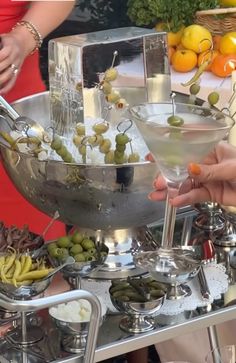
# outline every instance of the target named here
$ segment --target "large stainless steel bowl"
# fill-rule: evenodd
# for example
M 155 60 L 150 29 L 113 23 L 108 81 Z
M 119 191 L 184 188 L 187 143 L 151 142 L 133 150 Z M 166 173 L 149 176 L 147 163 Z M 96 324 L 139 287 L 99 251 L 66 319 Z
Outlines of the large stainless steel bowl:
M 40 161 L 34 157 L 11 150 L 1 142 L 0 151 L 5 169 L 20 193 L 31 203 L 40 210 L 53 217 L 56 210 L 60 213 L 60 220 L 68 224 L 77 225 L 84 228 L 107 230 L 112 229 L 120 229 L 145 225 L 153 222 L 162 218 L 164 213 L 164 203 L 151 202 L 147 197 L 152 188 L 152 182 L 158 172 L 154 163 L 142 162 L 125 166 L 111 165 L 92 166 L 84 164 L 78 165 L 67 164 L 63 162 L 51 161 Z M 45 126 L 50 126 L 49 94 L 47 92 L 25 98 L 17 102 L 14 106 L 20 114 L 30 117 Z M 5 122 L 0 122 L 0 130 L 9 131 L 8 126 Z

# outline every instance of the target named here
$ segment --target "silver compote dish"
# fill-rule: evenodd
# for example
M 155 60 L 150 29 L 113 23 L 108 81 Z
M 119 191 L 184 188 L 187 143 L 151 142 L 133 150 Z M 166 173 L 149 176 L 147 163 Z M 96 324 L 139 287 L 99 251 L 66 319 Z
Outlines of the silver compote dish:
M 165 301 L 166 295 L 165 287 L 151 278 L 133 277 L 126 280 L 118 280 L 112 281 L 112 284 L 109 290 L 111 300 L 115 308 L 126 316 L 122 318 L 119 325 L 122 330 L 133 333 L 142 333 L 151 330 L 155 328 L 155 321 L 153 317 L 160 309 Z

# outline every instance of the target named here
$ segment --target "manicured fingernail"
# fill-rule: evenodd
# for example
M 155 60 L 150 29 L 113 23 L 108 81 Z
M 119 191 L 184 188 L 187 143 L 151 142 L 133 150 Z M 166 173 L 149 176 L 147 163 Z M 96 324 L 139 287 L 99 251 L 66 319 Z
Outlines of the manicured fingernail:
M 149 200 L 153 200 L 152 195 L 153 197 L 153 192 L 152 192 L 148 194 L 148 198 Z
M 201 169 L 199 165 L 199 164 L 194 163 L 190 163 L 189 166 L 189 172 L 190 170 L 191 174 L 196 175 L 200 175 L 201 173 Z

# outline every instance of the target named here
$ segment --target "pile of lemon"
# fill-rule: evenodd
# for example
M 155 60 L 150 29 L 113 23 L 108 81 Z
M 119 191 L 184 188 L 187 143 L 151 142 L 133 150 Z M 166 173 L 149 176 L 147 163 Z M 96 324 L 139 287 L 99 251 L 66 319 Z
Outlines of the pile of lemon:
M 212 35 L 209 30 L 202 26 L 197 24 L 193 24 L 186 27 L 183 26 L 177 33 L 171 32 L 167 32 L 168 44 L 168 53 L 170 62 L 174 70 L 178 72 L 188 72 L 197 67 L 200 67 L 205 61 L 209 61 L 205 70 L 210 72 L 219 77 L 226 77 L 231 75 L 232 71 L 236 69 L 236 32 L 229 32 L 223 35 Z M 159 32 L 164 24 L 158 24 L 155 29 Z M 236 2 L 236 0 L 221 0 L 225 2 L 230 3 Z

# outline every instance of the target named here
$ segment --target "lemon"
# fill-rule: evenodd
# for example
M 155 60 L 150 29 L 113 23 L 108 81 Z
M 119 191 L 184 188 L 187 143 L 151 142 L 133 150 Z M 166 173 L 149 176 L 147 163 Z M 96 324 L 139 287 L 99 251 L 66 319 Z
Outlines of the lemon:
M 227 32 L 221 39 L 219 45 L 219 49 L 221 53 L 221 54 L 225 55 L 236 54 L 236 32 Z
M 236 0 L 220 0 L 220 6 L 223 7 L 236 7 Z
M 210 49 L 213 43 L 212 36 L 210 32 L 204 27 L 196 24 L 194 24 L 187 27 L 183 30 L 183 34 L 181 40 L 181 42 L 184 47 L 184 48 L 192 50 L 196 53 L 200 53 Z
M 170 25 L 169 25 L 165 23 L 158 23 L 157 25 L 156 23 L 155 30 L 158 31 L 166 31 L 167 33 L 168 46 L 171 47 L 176 46 L 179 44 L 180 44 L 183 33 L 183 31 L 185 27 L 183 26 L 176 32 L 170 31 Z

